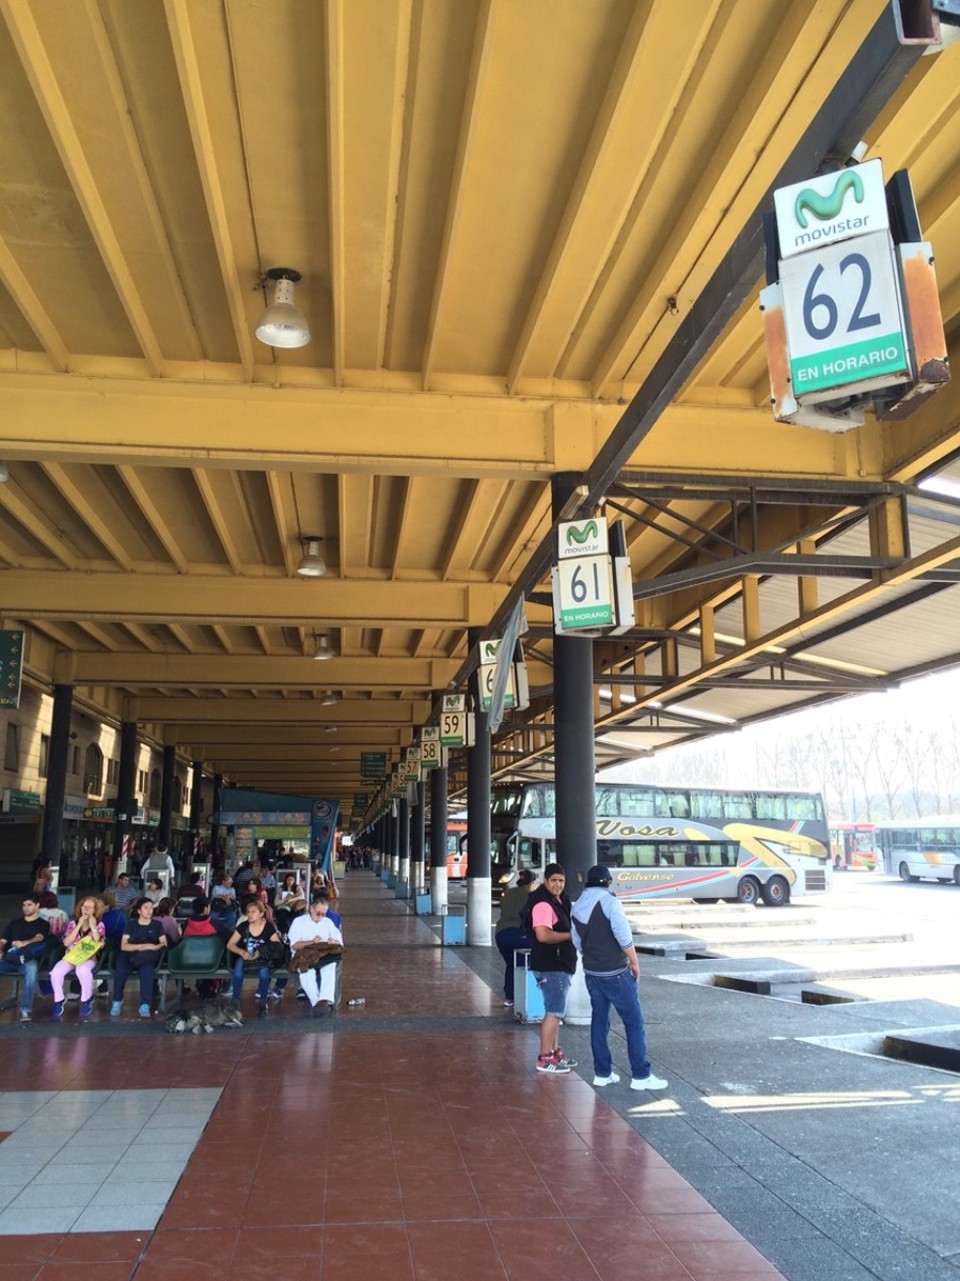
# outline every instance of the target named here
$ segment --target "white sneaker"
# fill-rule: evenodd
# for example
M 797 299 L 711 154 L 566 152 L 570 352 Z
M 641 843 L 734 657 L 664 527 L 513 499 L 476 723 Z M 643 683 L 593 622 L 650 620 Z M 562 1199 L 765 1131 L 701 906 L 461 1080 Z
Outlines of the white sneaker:
M 602 1087 L 618 1083 L 620 1078 L 616 1072 L 612 1071 L 608 1076 L 594 1076 L 593 1083 L 593 1087 Z
M 652 1073 L 646 1077 L 641 1079 L 635 1078 L 631 1080 L 631 1089 L 636 1090 L 659 1090 L 667 1088 L 668 1083 L 665 1079 L 659 1078 Z

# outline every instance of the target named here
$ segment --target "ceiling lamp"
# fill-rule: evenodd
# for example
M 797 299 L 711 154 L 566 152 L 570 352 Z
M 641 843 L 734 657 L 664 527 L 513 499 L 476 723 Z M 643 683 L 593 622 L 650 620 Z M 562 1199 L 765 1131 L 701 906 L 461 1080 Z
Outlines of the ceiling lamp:
M 315 536 L 307 536 L 301 539 L 304 549 L 304 553 L 297 567 L 297 574 L 304 577 L 320 577 L 326 573 L 326 566 L 319 550 L 319 545 L 322 539 Z
M 330 660 L 333 656 L 333 652 L 330 647 L 327 633 L 318 634 L 314 634 L 315 648 L 313 656 L 314 660 Z
M 274 282 L 273 299 L 263 312 L 255 328 L 255 336 L 265 344 L 277 348 L 298 348 L 307 344 L 311 337 L 306 319 L 303 314 L 294 304 L 295 285 L 301 278 L 300 273 L 290 268 L 281 267 L 268 270 L 261 280 L 261 286 L 266 286 L 267 281 Z
M 338 701 L 338 696 L 333 690 L 327 690 L 320 701 L 322 706 L 330 706 L 336 704 Z

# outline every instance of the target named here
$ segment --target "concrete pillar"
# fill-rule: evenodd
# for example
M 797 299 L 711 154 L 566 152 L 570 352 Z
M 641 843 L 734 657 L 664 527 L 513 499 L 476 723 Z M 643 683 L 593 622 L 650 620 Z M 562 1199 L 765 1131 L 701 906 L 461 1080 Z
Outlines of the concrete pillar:
M 63 819 L 66 790 L 70 728 L 72 712 L 72 686 L 58 684 L 53 687 L 53 707 L 41 841 L 41 852 L 45 861 L 51 868 L 58 867 L 60 871 L 60 884 L 64 883 L 68 871 L 63 862 Z
M 120 754 L 113 857 L 115 877 L 124 858 L 129 859 L 131 865 L 125 868 L 135 880 L 139 875 L 139 867 L 132 866 L 136 861 L 132 856 L 132 816 L 134 809 L 134 785 L 138 751 L 137 722 L 123 721 L 120 728 Z
M 492 941 L 491 882 L 491 800 L 489 719 L 486 713 L 476 710 L 474 746 L 467 749 L 467 832 L 468 850 L 467 873 L 467 945 L 472 946 L 490 946 Z M 471 647 L 477 643 L 480 634 L 473 629 L 470 634 Z
M 424 884 L 425 825 L 426 785 L 422 780 L 416 784 L 416 803 L 412 809 L 411 834 L 411 881 L 414 893 L 422 892 Z
M 398 822 L 399 880 L 409 886 L 410 878 L 410 805 L 405 796 L 399 803 Z
M 446 840 L 448 807 L 447 802 L 448 771 L 445 766 L 430 771 L 431 822 L 430 886 L 433 913 L 439 913 L 448 906 L 446 851 Z
M 171 822 L 174 787 L 176 772 L 176 747 L 172 745 L 165 745 L 163 749 L 163 759 L 160 804 L 160 816 L 157 837 L 158 845 L 163 846 L 169 846 L 171 834 Z

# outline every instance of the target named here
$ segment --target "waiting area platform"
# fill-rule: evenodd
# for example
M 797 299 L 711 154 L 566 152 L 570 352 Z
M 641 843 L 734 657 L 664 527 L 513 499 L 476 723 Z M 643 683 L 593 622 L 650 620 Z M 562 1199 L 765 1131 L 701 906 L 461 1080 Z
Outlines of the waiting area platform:
M 334 1017 L 312 1018 L 290 984 L 283 1000 L 258 1019 L 252 981 L 244 991 L 245 1028 L 198 1036 L 167 1036 L 161 1018 L 140 1021 L 132 992 L 118 1021 L 100 999 L 89 1022 L 78 1025 L 74 1002 L 59 1024 L 49 1018 L 50 999 L 37 996 L 32 1024 L 18 1027 L 15 1009 L 0 1018 L 0 1281 L 73 1281 L 78 1265 L 96 1264 L 97 1281 L 221 1281 L 336 1281 L 502 1281 L 758 1281 L 782 1275 L 640 1136 L 629 1115 L 671 1106 L 661 1096 L 633 1094 L 621 1083 L 620 1108 L 592 1085 L 582 1029 L 571 1044 L 581 1068 L 569 1076 L 546 1077 L 535 1072 L 536 1028 L 520 1026 L 501 1005 L 499 956 L 491 949 L 488 983 L 463 949 L 442 948 L 428 919 L 416 917 L 370 872 L 347 876 L 340 901 L 346 944 L 341 1009 Z

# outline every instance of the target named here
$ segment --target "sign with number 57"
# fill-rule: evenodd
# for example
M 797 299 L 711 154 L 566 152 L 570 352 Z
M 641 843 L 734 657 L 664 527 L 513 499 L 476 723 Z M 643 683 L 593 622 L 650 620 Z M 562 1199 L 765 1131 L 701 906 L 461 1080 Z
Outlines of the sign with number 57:
M 781 286 L 793 394 L 800 403 L 807 395 L 821 401 L 840 396 L 902 382 L 911 376 L 897 265 L 889 232 L 882 231 L 849 239 L 781 261 Z

